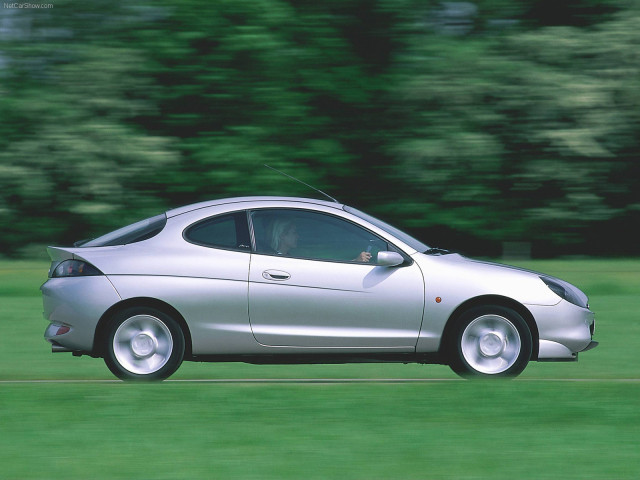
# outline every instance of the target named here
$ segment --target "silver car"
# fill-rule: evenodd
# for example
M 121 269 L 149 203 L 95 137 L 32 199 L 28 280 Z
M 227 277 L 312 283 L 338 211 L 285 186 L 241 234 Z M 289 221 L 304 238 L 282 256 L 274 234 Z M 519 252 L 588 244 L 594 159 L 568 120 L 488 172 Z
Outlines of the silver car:
M 414 362 L 447 364 L 461 376 L 498 377 L 519 375 L 530 361 L 576 361 L 579 352 L 593 348 L 594 317 L 585 294 L 567 282 L 539 273 L 471 259 L 428 246 L 384 222 L 343 204 L 311 199 L 276 197 L 241 197 L 205 202 L 175 209 L 70 248 L 48 247 L 52 261 L 47 282 L 41 287 L 48 326 L 44 335 L 55 351 L 103 358 L 109 369 L 120 379 L 158 380 L 171 376 L 184 360 L 277 363 Z

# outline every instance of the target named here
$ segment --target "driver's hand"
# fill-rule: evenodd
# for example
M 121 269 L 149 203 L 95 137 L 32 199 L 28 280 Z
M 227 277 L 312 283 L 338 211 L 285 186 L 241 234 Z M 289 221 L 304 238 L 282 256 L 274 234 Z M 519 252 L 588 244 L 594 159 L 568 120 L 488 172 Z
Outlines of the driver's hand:
M 363 250 L 356 259 L 357 260 L 355 261 L 368 263 L 370 260 L 372 256 L 372 254 L 368 252 L 364 252 Z

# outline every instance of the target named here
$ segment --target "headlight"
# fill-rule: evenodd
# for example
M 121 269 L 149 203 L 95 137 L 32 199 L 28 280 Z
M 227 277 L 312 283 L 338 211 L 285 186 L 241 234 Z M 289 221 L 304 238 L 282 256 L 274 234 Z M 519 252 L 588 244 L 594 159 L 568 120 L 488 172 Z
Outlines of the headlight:
M 573 304 L 584 308 L 588 308 L 587 302 L 579 297 L 572 289 L 567 288 L 551 278 L 540 276 L 540 279 L 557 295 L 568 302 Z
M 86 262 L 78 260 L 65 260 L 55 267 L 51 275 L 53 278 L 87 276 L 94 276 L 103 275 L 102 272 L 92 265 Z

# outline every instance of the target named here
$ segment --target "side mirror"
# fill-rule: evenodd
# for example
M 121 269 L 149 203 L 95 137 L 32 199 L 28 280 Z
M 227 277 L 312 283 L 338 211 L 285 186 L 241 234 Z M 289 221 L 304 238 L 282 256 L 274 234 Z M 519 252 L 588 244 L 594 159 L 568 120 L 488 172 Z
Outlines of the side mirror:
M 377 260 L 376 264 L 379 266 L 383 266 L 390 267 L 401 265 L 405 261 L 404 257 L 400 254 L 396 252 L 386 251 L 380 251 L 377 255 Z

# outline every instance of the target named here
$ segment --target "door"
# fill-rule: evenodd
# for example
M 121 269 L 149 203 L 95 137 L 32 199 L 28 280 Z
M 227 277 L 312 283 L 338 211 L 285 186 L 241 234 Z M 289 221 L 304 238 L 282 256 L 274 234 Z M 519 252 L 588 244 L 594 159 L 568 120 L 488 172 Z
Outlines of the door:
M 378 251 L 398 251 L 383 239 L 363 228 L 340 217 L 312 211 L 291 209 L 269 209 L 252 212 L 256 251 L 252 254 L 249 278 L 249 312 L 252 331 L 257 341 L 263 345 L 290 347 L 393 349 L 397 351 L 411 351 L 415 348 L 421 324 L 424 304 L 424 288 L 422 274 L 418 266 L 409 259 L 402 266 L 390 267 L 376 265 Z

